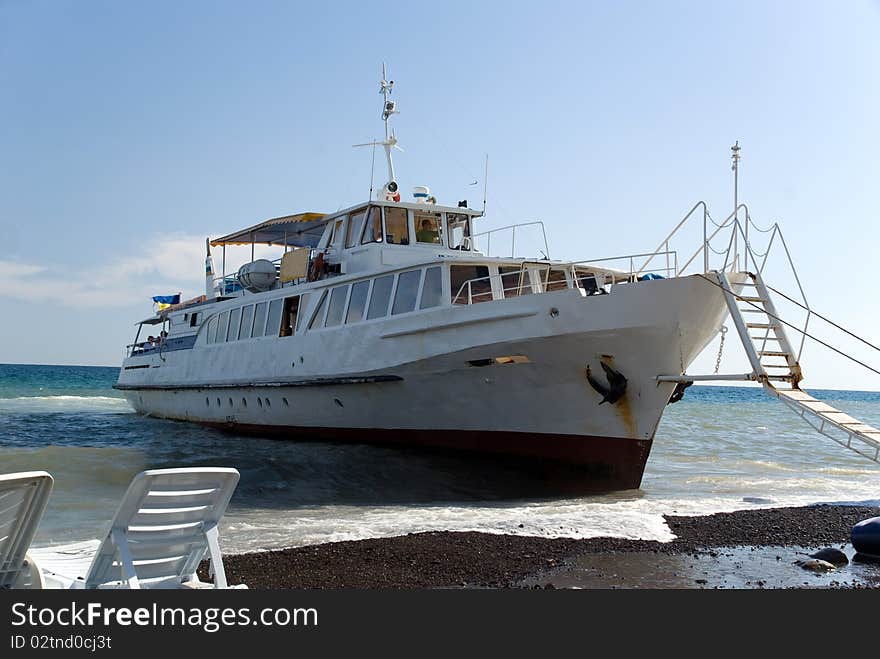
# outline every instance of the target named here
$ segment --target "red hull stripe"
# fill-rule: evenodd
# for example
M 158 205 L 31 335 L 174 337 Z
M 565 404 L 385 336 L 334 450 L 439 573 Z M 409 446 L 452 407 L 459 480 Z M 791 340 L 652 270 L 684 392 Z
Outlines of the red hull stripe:
M 575 477 L 585 490 L 607 490 L 634 489 L 639 487 L 652 444 L 651 440 L 595 436 L 496 431 L 303 427 L 211 422 L 201 422 L 205 425 L 219 428 L 292 440 L 316 440 L 439 448 L 527 459 L 530 466 Z

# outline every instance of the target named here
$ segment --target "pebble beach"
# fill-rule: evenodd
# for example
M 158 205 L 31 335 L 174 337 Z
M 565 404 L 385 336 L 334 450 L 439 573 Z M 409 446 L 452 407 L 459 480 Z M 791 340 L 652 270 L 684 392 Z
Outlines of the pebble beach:
M 756 509 L 700 516 L 665 516 L 666 522 L 677 537 L 669 542 L 602 537 L 584 539 L 535 537 L 475 532 L 425 532 L 385 538 L 338 542 L 271 551 L 229 555 L 224 559 L 229 583 L 244 583 L 253 589 L 377 589 L 506 588 L 880 588 L 880 563 L 856 555 L 848 543 L 852 526 L 863 519 L 880 515 L 880 507 L 820 505 L 816 506 Z M 795 564 L 812 552 L 829 547 L 840 549 L 848 556 L 850 562 L 830 572 L 814 573 Z

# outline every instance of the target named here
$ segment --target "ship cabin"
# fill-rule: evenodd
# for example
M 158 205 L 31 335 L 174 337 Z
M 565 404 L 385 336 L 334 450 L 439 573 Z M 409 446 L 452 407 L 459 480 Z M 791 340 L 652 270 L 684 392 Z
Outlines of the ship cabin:
M 467 305 L 574 288 L 586 296 L 606 294 L 612 284 L 634 280 L 633 269 L 619 270 L 588 263 L 565 263 L 549 261 L 542 222 L 530 222 L 476 234 L 473 223 L 483 212 L 468 208 L 464 202 L 456 207 L 439 205 L 426 195 L 414 202 L 375 200 L 329 214 L 303 213 L 275 218 L 210 241 L 211 247 L 220 248 L 221 274 L 206 281 L 206 295 L 172 306 L 139 323 L 138 335 L 126 351 L 132 356 L 193 347 L 202 324 L 212 318 L 228 326 L 233 317 L 224 318 L 223 307 L 233 307 L 228 316 L 239 314 L 237 336 L 241 335 L 245 313 L 251 315 L 247 323 L 247 337 L 290 334 L 407 313 L 418 313 L 443 305 Z M 282 308 L 285 300 L 300 299 L 272 292 L 289 287 L 303 291 L 302 297 L 319 290 L 319 298 L 311 301 L 308 322 L 280 323 L 280 319 L 296 315 L 296 310 Z M 538 257 L 516 256 L 516 230 L 530 227 L 539 231 Z M 226 272 L 226 249 L 232 246 L 251 246 L 251 260 L 232 274 Z M 256 245 L 277 247 L 282 253 L 274 260 L 254 258 Z M 490 256 L 487 250 L 495 234 L 495 244 L 510 245 L 510 255 Z M 139 341 L 143 326 L 162 325 L 153 340 Z M 213 306 L 226 300 L 259 295 L 252 304 Z M 513 241 L 498 238 L 498 232 L 512 234 Z M 486 253 L 480 250 L 481 242 L 487 245 Z

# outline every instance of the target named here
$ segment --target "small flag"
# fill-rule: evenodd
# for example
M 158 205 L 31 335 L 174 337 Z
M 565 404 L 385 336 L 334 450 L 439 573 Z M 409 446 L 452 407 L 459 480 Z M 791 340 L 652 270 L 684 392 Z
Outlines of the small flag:
M 158 305 L 158 310 L 161 311 L 175 304 L 179 304 L 181 295 L 180 293 L 173 295 L 157 296 L 153 296 L 152 300 Z

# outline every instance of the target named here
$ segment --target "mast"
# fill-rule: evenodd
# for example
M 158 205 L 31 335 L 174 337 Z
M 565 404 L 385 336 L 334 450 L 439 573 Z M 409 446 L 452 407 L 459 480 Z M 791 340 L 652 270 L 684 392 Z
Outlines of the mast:
M 738 167 L 740 159 L 740 148 L 737 140 L 731 148 L 732 170 L 734 173 L 734 206 L 733 213 L 734 217 L 738 222 Z M 737 244 L 738 234 L 738 228 L 734 225 L 734 264 L 736 270 L 738 257 Z M 747 233 L 748 229 L 748 220 L 746 220 L 745 234 L 744 238 L 747 244 L 748 237 Z
M 379 194 L 389 201 L 400 201 L 399 187 L 396 180 L 392 155 L 392 149 L 396 148 L 400 151 L 404 151 L 398 144 L 394 131 L 390 123 L 391 116 L 400 112 L 396 109 L 396 103 L 389 98 L 393 90 L 394 80 L 387 80 L 386 66 L 383 61 L 379 92 L 383 97 L 383 107 L 381 116 L 383 120 L 385 137 L 384 141 L 375 141 L 353 145 L 354 147 L 373 146 L 383 146 L 386 155 L 388 174 L 388 180 Z

